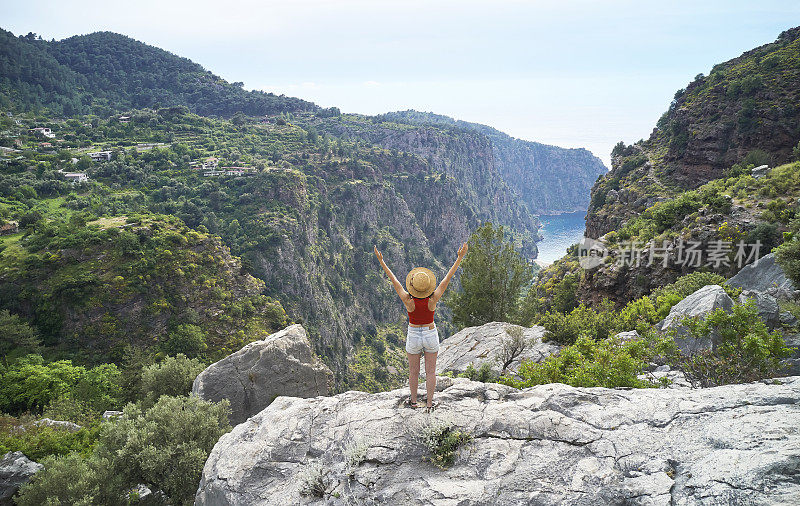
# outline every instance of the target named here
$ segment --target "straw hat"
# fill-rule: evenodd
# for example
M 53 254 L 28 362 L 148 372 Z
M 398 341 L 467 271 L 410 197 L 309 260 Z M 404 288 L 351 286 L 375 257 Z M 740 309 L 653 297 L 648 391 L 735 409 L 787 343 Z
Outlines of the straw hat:
M 416 267 L 409 272 L 406 279 L 406 287 L 408 291 L 413 297 L 420 298 L 427 298 L 433 293 L 436 287 L 436 277 L 432 271 L 423 267 Z

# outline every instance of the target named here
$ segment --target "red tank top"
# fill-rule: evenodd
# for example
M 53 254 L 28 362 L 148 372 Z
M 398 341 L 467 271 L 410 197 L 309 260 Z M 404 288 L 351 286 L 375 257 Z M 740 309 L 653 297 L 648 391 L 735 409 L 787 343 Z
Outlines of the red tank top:
M 429 310 L 428 307 L 429 298 L 421 299 L 412 297 L 415 307 L 414 311 L 408 313 L 409 317 L 409 323 L 419 325 L 434 323 L 434 315 L 435 311 Z

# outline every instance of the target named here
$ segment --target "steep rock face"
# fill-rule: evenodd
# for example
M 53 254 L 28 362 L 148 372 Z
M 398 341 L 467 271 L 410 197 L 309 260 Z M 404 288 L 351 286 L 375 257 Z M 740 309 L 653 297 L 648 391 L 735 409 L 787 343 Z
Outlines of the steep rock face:
M 599 388 L 575 388 L 560 384 L 543 385 L 519 391 L 506 386 L 473 382 L 458 378 L 438 396 L 443 406 L 432 415 L 402 407 L 405 391 L 399 390 L 375 394 L 348 392 L 332 397 L 309 399 L 280 398 L 263 411 L 221 438 L 207 460 L 196 498 L 197 505 L 348 504 L 515 504 L 796 504 L 800 499 L 797 464 L 800 459 L 800 377 L 698 390 L 682 389 L 615 390 Z M 418 439 L 421 427 L 432 422 L 450 424 L 474 436 L 451 468 L 443 471 L 422 460 L 428 453 Z M 299 491 L 310 480 L 320 484 L 322 498 L 300 496 Z
M 230 421 L 232 425 L 238 424 L 265 408 L 278 396 L 310 397 L 330 394 L 333 377 L 331 371 L 314 354 L 303 326 L 295 324 L 271 335 L 262 341 L 253 342 L 222 360 L 211 365 L 196 377 L 193 384 L 192 393 L 205 400 L 217 402 L 227 398 L 231 405 Z
M 585 149 L 568 149 L 514 138 L 489 126 L 458 120 L 438 114 L 409 110 L 389 113 L 383 117 L 415 124 L 429 124 L 449 126 L 468 131 L 477 132 L 491 140 L 495 164 L 506 183 L 518 193 L 531 212 L 539 214 L 554 214 L 585 210 L 588 203 L 588 191 L 599 176 L 608 171 L 600 160 Z
M 519 236 L 523 253 L 534 259 L 536 254 L 535 241 L 537 237 L 539 221 L 519 199 L 519 193 L 504 178 L 504 174 L 499 170 L 491 139 L 477 132 L 451 129 L 422 124 L 414 127 L 390 122 L 373 124 L 367 130 L 357 121 L 335 121 L 329 120 L 316 126 L 338 137 L 350 139 L 363 139 L 370 143 L 393 151 L 412 154 L 419 158 L 422 163 L 418 169 L 423 173 L 444 174 L 458 185 L 459 191 L 474 210 L 477 219 L 509 226 Z M 411 193 L 402 192 L 410 208 L 428 199 L 423 185 Z M 414 209 L 415 215 L 425 218 L 423 214 Z
M 43 469 L 45 467 L 29 459 L 21 452 L 10 452 L 5 454 L 0 462 L 0 506 L 10 506 L 14 503 L 12 497 L 19 489 L 23 485 L 29 481 L 35 473 Z
M 774 296 L 782 298 L 791 298 L 795 290 L 794 284 L 787 278 L 785 273 L 780 265 L 776 263 L 775 256 L 773 252 L 761 258 L 756 262 L 745 266 L 734 276 L 727 281 L 728 285 L 752 291 L 769 293 Z
M 484 364 L 488 364 L 494 374 L 500 374 L 503 369 L 503 348 L 505 343 L 510 341 L 511 337 L 507 331 L 515 328 L 523 331 L 522 337 L 526 344 L 524 348 L 508 366 L 506 371 L 511 372 L 517 371 L 522 361 L 527 360 L 540 361 L 558 351 L 560 346 L 542 341 L 545 331 L 544 327 L 538 326 L 526 328 L 503 322 L 491 322 L 481 326 L 465 328 L 440 343 L 440 348 L 437 360 L 437 369 L 439 373 L 449 371 L 456 373 L 463 373 L 470 364 L 477 370 Z

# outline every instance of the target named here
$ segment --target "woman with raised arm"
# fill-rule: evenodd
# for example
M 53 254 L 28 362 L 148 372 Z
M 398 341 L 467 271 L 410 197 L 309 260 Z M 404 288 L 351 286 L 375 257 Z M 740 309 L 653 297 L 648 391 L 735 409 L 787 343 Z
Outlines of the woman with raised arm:
M 420 368 L 420 359 L 423 352 L 425 356 L 426 386 L 426 409 L 429 411 L 435 408 L 438 403 L 433 402 L 436 383 L 436 363 L 439 346 L 439 338 L 438 331 L 434 323 L 434 316 L 436 305 L 444 293 L 467 251 L 467 246 L 465 242 L 458 250 L 457 259 L 444 278 L 437 287 L 435 274 L 427 268 L 417 267 L 411 270 L 406 278 L 406 291 L 394 274 L 384 261 L 381 253 L 374 246 L 374 252 L 380 263 L 393 285 L 395 290 L 406 308 L 409 318 L 409 322 L 406 346 L 409 364 L 410 407 L 417 408 L 417 391 Z

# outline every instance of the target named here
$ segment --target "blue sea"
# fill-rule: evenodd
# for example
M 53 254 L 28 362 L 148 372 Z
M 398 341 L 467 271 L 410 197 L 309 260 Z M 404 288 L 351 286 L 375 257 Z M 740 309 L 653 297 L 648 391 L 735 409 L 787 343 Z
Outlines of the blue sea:
M 539 215 L 543 227 L 539 230 L 544 239 L 536 244 L 539 250 L 537 260 L 547 263 L 551 263 L 564 255 L 568 247 L 579 242 L 583 236 L 585 228 L 585 211 L 555 215 Z

